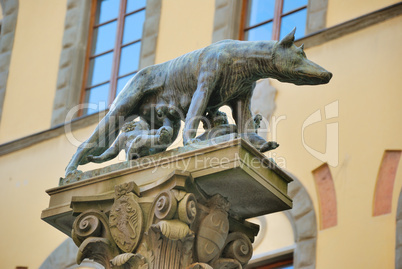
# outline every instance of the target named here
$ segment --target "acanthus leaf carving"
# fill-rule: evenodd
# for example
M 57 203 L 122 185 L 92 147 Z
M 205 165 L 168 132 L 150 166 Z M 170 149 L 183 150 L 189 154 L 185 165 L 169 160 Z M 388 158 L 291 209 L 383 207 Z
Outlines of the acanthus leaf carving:
M 141 254 L 125 253 L 123 253 L 113 258 L 110 262 L 114 269 L 120 268 L 125 269 L 132 269 L 130 268 L 137 269 L 147 269 L 149 268 L 148 264 L 145 259 Z
M 119 253 L 117 247 L 109 240 L 105 238 L 95 237 L 89 237 L 83 241 L 78 250 L 77 257 L 77 264 L 81 264 L 84 259 L 89 259 L 93 260 L 98 263 L 103 265 L 107 269 L 112 268 L 109 261 Z
M 186 238 L 188 236 L 193 234 L 188 225 L 181 221 L 176 219 L 174 220 L 164 220 L 160 221 L 157 223 L 152 225 L 151 228 L 155 231 L 159 232 L 164 236 L 170 240 L 182 240 Z
M 209 265 L 205 263 L 197 263 L 199 262 L 192 264 L 185 268 L 188 269 L 212 269 L 214 268 Z
M 237 260 L 228 258 L 219 258 L 212 263 L 212 267 L 215 269 L 240 269 L 244 268 L 242 266 Z
M 226 198 L 218 194 L 209 198 L 205 197 L 198 203 L 196 196 L 181 189 L 165 189 L 153 198 L 151 205 L 148 198 L 140 198 L 139 188 L 132 181 L 115 187 L 115 198 L 113 204 L 109 204 L 110 211 L 104 213 L 98 210 L 88 210 L 80 214 L 76 219 L 73 226 L 72 237 L 79 248 L 79 254 L 76 260 L 80 262 L 85 258 L 89 258 L 98 262 L 108 269 L 170 269 L 197 268 L 201 269 L 220 268 L 244 268 L 252 254 L 251 240 L 234 226 L 229 230 L 229 211 L 230 205 Z M 144 224 L 144 216 L 149 220 Z

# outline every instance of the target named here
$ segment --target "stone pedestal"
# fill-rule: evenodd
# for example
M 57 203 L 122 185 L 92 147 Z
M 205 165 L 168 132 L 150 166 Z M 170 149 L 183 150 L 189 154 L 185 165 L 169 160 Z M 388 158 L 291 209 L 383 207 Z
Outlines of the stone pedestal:
M 50 196 L 49 207 L 42 212 L 42 219 L 72 238 L 79 248 L 77 259 L 78 264 L 87 257 L 100 263 L 106 268 L 152 268 L 156 269 L 195 268 L 243 268 L 252 256 L 252 243 L 259 230 L 259 226 L 246 221 L 245 219 L 292 208 L 292 201 L 287 195 L 287 185 L 291 180 L 289 176 L 244 140 L 238 138 L 223 142 L 216 140 L 212 145 L 210 141 L 200 145 L 182 148 L 80 174 L 74 179 L 61 179 L 61 186 L 46 191 Z

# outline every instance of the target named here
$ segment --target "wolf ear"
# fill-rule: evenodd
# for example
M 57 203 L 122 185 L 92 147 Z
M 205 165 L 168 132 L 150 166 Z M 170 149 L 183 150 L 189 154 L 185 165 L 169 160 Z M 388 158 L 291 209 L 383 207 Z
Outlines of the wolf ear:
M 296 30 L 296 26 L 290 33 L 286 35 L 283 39 L 279 41 L 278 45 L 285 47 L 291 47 L 289 46 L 293 45 L 295 39 L 294 35 Z

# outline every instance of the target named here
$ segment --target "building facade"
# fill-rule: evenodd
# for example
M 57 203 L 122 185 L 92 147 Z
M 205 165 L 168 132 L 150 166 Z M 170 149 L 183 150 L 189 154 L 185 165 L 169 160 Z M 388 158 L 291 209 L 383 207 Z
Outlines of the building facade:
M 40 213 L 49 204 L 45 190 L 56 186 L 77 146 L 89 136 L 124 83 L 138 70 L 149 65 L 158 64 L 224 39 L 263 40 L 280 39 L 296 26 L 296 43 L 303 46 L 308 58 L 335 74 L 329 84 L 318 86 L 297 86 L 273 80 L 263 80 L 257 84 L 252 103 L 253 112 L 262 114 L 269 122 L 262 126 L 261 134 L 280 143 L 280 148 L 266 154 L 294 176 L 289 193 L 294 202 L 294 209 L 253 220 L 261 225 L 261 231 L 255 242 L 255 252 L 249 268 L 402 268 L 402 179 L 400 159 L 402 144 L 399 134 L 402 130 L 401 86 L 402 82 L 402 2 L 393 0 L 371 1 L 356 0 L 348 1 L 320 0 L 296 1 L 276 0 L 203 0 L 107 0 L 103 1 L 81 0 L 1 0 L 0 75 L 0 180 L 2 222 L 0 250 L 0 264 L 2 268 L 77 268 L 73 260 L 76 250 L 67 237 L 40 219 Z M 84 171 L 100 167 L 97 163 L 79 167 Z M 85 266 L 98 268 L 89 261 Z M 181 141 L 176 141 L 172 147 L 180 146 Z M 118 162 L 120 158 L 101 165 Z

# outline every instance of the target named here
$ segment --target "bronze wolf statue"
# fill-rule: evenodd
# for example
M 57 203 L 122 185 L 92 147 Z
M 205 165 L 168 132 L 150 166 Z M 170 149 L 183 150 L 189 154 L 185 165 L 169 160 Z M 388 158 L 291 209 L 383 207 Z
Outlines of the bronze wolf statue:
M 207 113 L 215 114 L 222 105 L 228 105 L 232 110 L 233 117 L 237 126 L 237 132 L 245 137 L 258 149 L 263 152 L 276 147 L 256 134 L 254 122 L 250 109 L 250 101 L 256 81 L 263 78 L 271 78 L 298 85 L 315 85 L 328 83 L 333 75 L 323 68 L 307 59 L 302 46 L 297 48 L 294 44 L 295 29 L 280 41 L 244 41 L 226 40 L 218 42 L 201 49 L 191 52 L 164 63 L 147 67 L 138 72 L 127 84 L 112 104 L 109 111 L 96 128 L 92 135 L 79 147 L 66 168 L 66 175 L 75 171 L 79 165 L 88 163 L 88 155 L 98 156 L 107 150 L 113 142 L 119 132 L 120 126 L 118 119 L 129 120 L 140 117 L 150 124 L 153 130 L 165 126 L 173 127 L 173 142 L 176 138 L 179 130 L 175 127 L 180 120 L 184 120 L 183 142 L 185 145 L 194 141 L 200 120 Z

